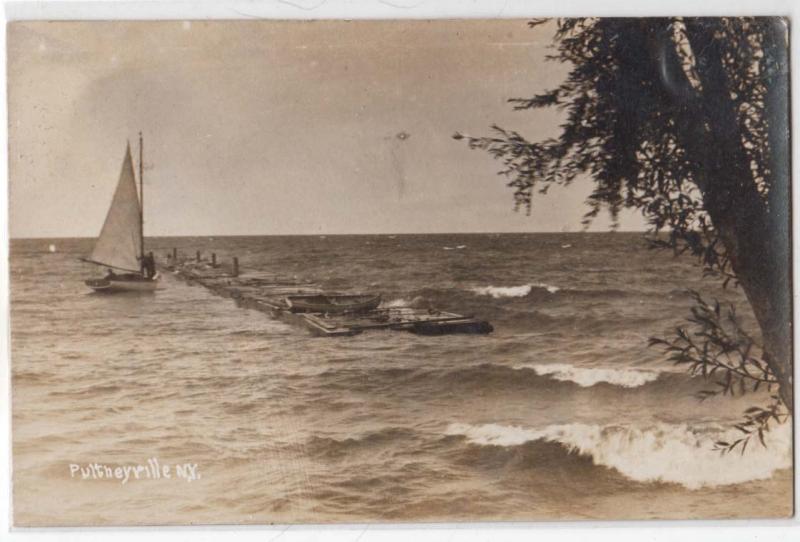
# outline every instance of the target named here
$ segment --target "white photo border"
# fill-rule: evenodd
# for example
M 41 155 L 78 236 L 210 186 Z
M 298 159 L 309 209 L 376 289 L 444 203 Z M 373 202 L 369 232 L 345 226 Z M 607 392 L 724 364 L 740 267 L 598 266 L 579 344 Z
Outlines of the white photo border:
M 785 520 L 665 521 L 623 521 L 396 524 L 385 523 L 363 524 L 243 526 L 11 529 L 11 456 L 9 279 L 7 87 L 4 80 L 0 110 L 4 125 L 0 139 L 0 173 L 4 181 L 0 196 L 0 219 L 2 223 L 0 250 L 0 354 L 0 430 L 5 442 L 0 452 L 0 508 L 0 539 L 33 541 L 48 540 L 89 542 L 98 540 L 133 541 L 144 537 L 153 542 L 180 540 L 202 541 L 224 539 L 292 542 L 325 540 L 336 541 L 405 541 L 413 538 L 416 542 L 447 541 L 529 541 L 533 536 L 551 540 L 606 542 L 692 540 L 737 542 L 755 540 L 797 540 L 800 535 L 800 522 L 797 518 Z M 55 0 L 44 2 L 3 0 L 5 23 L 16 20 L 102 20 L 307 19 L 394 19 L 519 18 L 570 16 L 767 15 L 789 16 L 791 28 L 791 88 L 798 89 L 800 49 L 794 26 L 800 12 L 800 2 L 789 0 L 654 0 L 647 1 L 535 0 L 180 0 L 101 0 L 90 2 Z M 792 223 L 794 285 L 798 284 L 800 224 L 794 211 Z M 792 179 L 798 179 L 800 159 L 796 135 L 792 147 Z M 792 94 L 792 126 L 800 126 L 800 109 L 796 89 Z M 0 37 L 4 48 L 0 64 L 6 76 L 6 24 Z M 792 190 L 792 209 L 800 209 L 800 189 Z M 794 321 L 799 322 L 797 287 L 793 291 Z M 795 325 L 795 361 L 798 357 L 798 329 Z M 795 468 L 795 493 L 797 488 L 797 472 Z M 795 447 L 797 451 L 797 433 L 795 425 Z

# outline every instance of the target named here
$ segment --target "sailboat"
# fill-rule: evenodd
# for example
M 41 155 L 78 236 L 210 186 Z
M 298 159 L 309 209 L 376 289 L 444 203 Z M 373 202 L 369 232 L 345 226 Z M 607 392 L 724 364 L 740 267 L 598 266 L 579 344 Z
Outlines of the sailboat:
M 142 135 L 139 133 L 139 195 L 137 191 L 135 174 L 129 143 L 127 146 L 118 183 L 107 215 L 99 236 L 89 257 L 81 260 L 108 268 L 106 277 L 85 280 L 85 284 L 97 292 L 111 293 L 122 292 L 151 292 L 157 288 L 160 277 L 155 268 L 152 253 L 146 256 L 144 252 L 143 237 L 143 167 L 142 163 L 143 147 Z

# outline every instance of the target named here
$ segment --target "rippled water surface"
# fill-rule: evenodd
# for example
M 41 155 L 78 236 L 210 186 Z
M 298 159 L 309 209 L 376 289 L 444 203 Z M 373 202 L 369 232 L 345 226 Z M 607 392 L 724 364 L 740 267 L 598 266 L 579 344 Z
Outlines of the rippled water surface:
M 162 289 L 151 295 L 107 296 L 90 294 L 81 281 L 99 271 L 76 260 L 91 250 L 92 240 L 13 240 L 11 253 L 14 510 L 18 525 L 322 522 L 787 516 L 791 511 L 791 436 L 788 424 L 770 433 L 767 447 L 722 457 L 710 447 L 758 397 L 712 399 L 700 405 L 691 395 L 704 385 L 665 362 L 647 343 L 648 336 L 668 334 L 688 313 L 687 287 L 738 302 L 743 313 L 747 306 L 738 292 L 722 292 L 690 262 L 647 249 L 640 234 L 475 235 L 186 238 L 147 240 L 159 258 L 170 250 L 215 252 L 222 263 L 237 255 L 244 268 L 317 281 L 331 290 L 379 290 L 388 304 L 432 307 L 484 317 L 496 327 L 493 335 L 424 337 L 398 332 L 373 332 L 350 338 L 313 338 L 307 331 L 270 318 L 167 275 Z M 172 477 L 86 477 L 92 463 L 111 468 L 144 465 L 153 457 Z M 196 464 L 197 479 L 177 476 L 176 467 Z

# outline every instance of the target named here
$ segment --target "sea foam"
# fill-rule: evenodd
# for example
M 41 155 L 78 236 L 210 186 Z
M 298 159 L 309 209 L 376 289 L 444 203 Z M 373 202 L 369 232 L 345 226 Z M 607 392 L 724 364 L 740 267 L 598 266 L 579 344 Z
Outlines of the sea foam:
M 628 368 L 602 368 L 578 367 L 568 364 L 519 364 L 514 366 L 515 369 L 530 369 L 542 376 L 549 376 L 557 380 L 573 382 L 582 387 L 590 387 L 600 383 L 605 383 L 628 388 L 635 388 L 657 380 L 661 373 L 656 371 Z
M 640 482 L 666 482 L 680 484 L 691 490 L 768 479 L 777 470 L 791 467 L 791 422 L 775 426 L 765 436 L 766 447 L 762 446 L 755 436 L 743 455 L 737 451 L 724 454 L 713 449 L 713 443 L 718 440 L 730 441 L 742 436 L 737 430 L 719 427 L 694 428 L 684 424 L 658 423 L 643 427 L 619 425 L 604 426 L 580 423 L 549 426 L 543 429 L 531 429 L 493 424 L 475 425 L 456 423 L 450 424 L 444 432 L 448 435 L 464 435 L 472 444 L 505 447 L 517 446 L 534 441 L 558 442 L 569 451 L 591 458 L 594 464 L 612 468 L 628 478 Z
M 476 287 L 471 290 L 478 295 L 488 295 L 494 298 L 515 297 L 524 297 L 530 294 L 534 288 L 546 289 L 549 293 L 554 294 L 561 289 L 558 287 L 543 283 L 532 283 L 524 285 L 504 287 L 498 286 Z
M 424 303 L 425 299 L 421 296 L 417 296 L 412 299 L 408 300 L 404 298 L 398 298 L 390 300 L 384 300 L 381 304 L 381 308 L 405 308 L 414 307 Z
M 381 306 L 385 308 L 398 308 L 410 306 L 410 302 L 408 300 L 401 298 L 391 300 L 382 302 Z

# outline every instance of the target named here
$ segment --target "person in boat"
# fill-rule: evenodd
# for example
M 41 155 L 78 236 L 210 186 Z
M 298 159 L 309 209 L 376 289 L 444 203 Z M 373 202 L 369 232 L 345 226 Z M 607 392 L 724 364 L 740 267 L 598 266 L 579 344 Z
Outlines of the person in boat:
M 154 258 L 152 254 L 144 255 L 143 262 L 143 266 L 144 274 L 145 278 L 153 278 L 156 273 L 156 267 Z
M 116 278 L 116 275 L 111 268 L 107 268 L 107 273 L 104 279 L 109 280 Z

